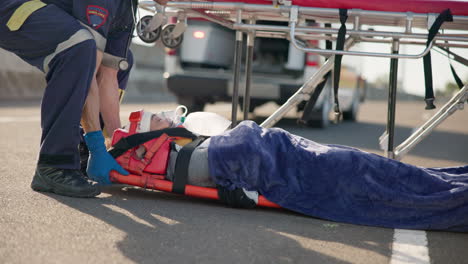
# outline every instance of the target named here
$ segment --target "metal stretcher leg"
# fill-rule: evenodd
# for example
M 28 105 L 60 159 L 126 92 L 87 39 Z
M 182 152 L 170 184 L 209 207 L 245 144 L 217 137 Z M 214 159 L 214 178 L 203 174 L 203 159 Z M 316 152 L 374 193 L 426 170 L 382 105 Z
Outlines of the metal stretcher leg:
M 239 88 L 240 72 L 242 60 L 242 52 L 243 36 L 243 32 L 239 31 L 236 31 L 236 42 L 234 54 L 234 75 L 233 86 L 232 99 L 231 128 L 234 128 L 237 124 L 237 111 L 239 99 Z M 241 22 L 241 14 L 239 10 L 238 15 L 238 22 Z
M 285 103 L 264 121 L 260 126 L 265 128 L 269 128 L 273 126 L 285 115 L 292 109 L 296 107 L 300 103 L 304 100 L 309 100 L 310 95 L 317 86 L 319 84 L 323 81 L 324 77 L 329 71 L 333 69 L 334 63 L 334 55 L 329 57 L 325 63 L 319 68 L 317 72 L 306 81 L 298 90 L 298 91 L 289 98 L 286 103 Z M 352 38 L 348 38 L 345 43 L 345 50 L 347 50 L 354 44 L 354 40 Z
M 464 106 L 468 99 L 468 87 L 466 84 L 462 89 L 449 100 L 439 111 L 403 142 L 395 149 L 395 159 L 399 160 L 422 140 L 431 133 L 434 128 L 435 128 L 447 118 L 457 110 L 462 110 Z
M 386 151 L 386 157 L 393 159 L 394 157 L 394 149 L 393 151 L 394 145 L 395 124 L 396 104 L 397 84 L 398 76 L 398 59 L 392 58 L 390 62 L 390 68 L 389 87 L 388 104 L 387 127 L 388 139 L 388 143 Z M 399 50 L 399 45 L 398 40 L 394 40 L 392 44 L 392 54 L 398 54 Z
M 245 86 L 243 102 L 243 120 L 247 120 L 248 118 L 248 114 L 250 110 L 250 95 L 251 81 L 252 71 L 253 53 L 255 37 L 255 32 L 253 31 L 249 31 L 247 35 L 247 46 L 246 61 L 245 82 Z M 248 22 L 251 24 L 255 24 L 256 23 L 252 20 Z

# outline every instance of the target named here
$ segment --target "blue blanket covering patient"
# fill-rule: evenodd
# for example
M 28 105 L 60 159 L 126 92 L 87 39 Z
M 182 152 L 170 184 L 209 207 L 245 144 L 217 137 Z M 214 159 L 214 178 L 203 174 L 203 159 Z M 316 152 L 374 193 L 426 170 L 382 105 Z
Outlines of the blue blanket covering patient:
M 279 128 L 264 129 L 251 121 L 244 121 L 234 128 L 218 136 L 213 136 L 197 147 L 190 158 L 188 176 L 188 184 L 210 187 L 223 186 L 222 190 L 243 189 L 246 195 L 250 197 L 248 191 L 256 192 L 285 208 L 311 216 L 339 222 L 394 228 L 459 231 L 468 233 L 468 166 L 445 168 L 426 168 L 414 166 L 346 146 L 320 144 L 293 134 Z M 163 122 L 164 118 L 154 118 L 157 114 L 148 119 L 148 130 L 156 130 L 166 128 L 169 124 Z M 170 155 L 167 178 L 172 181 L 178 154 L 177 150 L 172 150 Z
M 277 128 L 265 129 L 250 121 L 244 121 L 235 128 L 219 136 L 211 137 L 208 149 L 208 160 L 210 176 L 216 183 L 229 189 L 240 188 L 257 191 L 271 201 L 293 211 L 316 217 L 339 222 L 395 228 L 434 230 L 444 230 L 468 232 L 468 166 L 448 168 L 423 168 L 407 164 L 345 146 L 319 144 Z

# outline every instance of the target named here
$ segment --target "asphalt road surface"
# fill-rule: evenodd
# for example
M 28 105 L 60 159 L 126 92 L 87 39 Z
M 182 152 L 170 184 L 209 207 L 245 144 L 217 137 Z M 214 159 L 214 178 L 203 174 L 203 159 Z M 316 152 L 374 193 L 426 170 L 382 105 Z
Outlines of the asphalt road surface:
M 228 208 L 215 201 L 196 199 L 172 194 L 129 187 L 117 186 L 106 189 L 99 197 L 92 199 L 81 199 L 34 192 L 29 187 L 34 171 L 40 141 L 39 102 L 12 102 L 0 104 L 0 151 L 2 163 L 0 170 L 0 263 L 237 263 L 432 263 L 449 264 L 468 263 L 468 235 L 459 233 L 409 231 L 353 225 L 320 220 L 284 210 L 270 209 L 241 210 Z M 334 125 L 324 130 L 299 127 L 295 125 L 294 113 L 277 125 L 282 128 L 318 142 L 349 145 L 381 155 L 377 139 L 385 131 L 386 105 L 382 102 L 366 102 L 362 107 L 357 122 Z M 409 154 L 403 161 L 426 167 L 468 165 L 468 113 L 466 109 L 454 114 Z M 398 103 L 396 141 L 400 142 L 409 135 L 415 126 L 425 121 L 429 116 L 422 110 L 424 106 L 418 102 Z M 151 111 L 173 109 L 176 104 L 135 102 L 122 105 L 122 119 L 126 120 L 129 112 L 142 108 Z M 252 118 L 259 121 L 275 108 L 271 104 L 260 108 Z M 229 115 L 229 105 L 218 104 L 205 109 Z

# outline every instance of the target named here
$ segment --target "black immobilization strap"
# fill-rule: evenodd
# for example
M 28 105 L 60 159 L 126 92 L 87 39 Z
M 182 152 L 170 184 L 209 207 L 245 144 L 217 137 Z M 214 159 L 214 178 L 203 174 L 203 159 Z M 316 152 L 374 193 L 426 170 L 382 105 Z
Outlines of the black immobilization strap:
M 334 90 L 334 100 L 335 104 L 334 106 L 335 118 L 335 122 L 339 121 L 341 117 L 341 113 L 339 105 L 338 94 L 339 85 L 340 79 L 341 67 L 342 55 L 335 54 L 335 57 L 333 82 Z M 339 10 L 341 26 L 338 32 L 337 40 L 336 45 L 336 50 L 340 50 L 340 51 L 344 50 L 344 46 L 346 33 L 346 27 L 345 23 L 346 23 L 348 17 L 347 13 L 347 9 L 341 9 Z
M 218 191 L 219 200 L 223 202 L 225 204 L 231 207 L 238 208 L 244 208 L 248 209 L 253 208 L 257 205 L 254 200 L 250 199 L 243 190 L 242 188 L 236 188 L 232 190 L 230 190 L 222 186 L 218 185 L 217 187 Z
M 119 157 L 121 155 L 127 151 L 144 143 L 155 138 L 159 137 L 163 134 L 167 134 L 168 136 L 175 137 L 181 137 L 193 139 L 197 138 L 196 136 L 185 128 L 178 127 L 176 128 L 170 128 L 135 134 L 121 139 L 115 144 L 112 147 L 108 152 L 115 158 Z
M 331 50 L 332 48 L 332 41 L 330 40 L 326 40 L 326 48 L 327 50 Z M 331 23 L 325 23 L 325 27 L 327 28 L 331 28 Z M 331 36 L 331 34 L 327 34 L 327 36 Z
M 460 90 L 461 89 L 462 89 L 464 85 L 463 81 L 462 81 L 452 64 L 452 61 L 455 61 L 465 66 L 468 66 L 468 60 L 449 50 L 449 48 L 447 47 L 436 46 L 440 51 L 438 52 L 442 54 L 442 51 L 446 51 L 448 60 L 451 70 L 452 74 L 456 83 Z
M 465 66 L 468 66 L 468 59 L 466 59 L 463 57 L 455 53 L 448 48 L 444 48 L 439 46 L 436 47 L 440 49 L 440 50 L 445 51 L 449 56 L 449 58 Z
M 424 70 L 425 78 L 425 99 L 426 105 L 425 109 L 427 110 L 436 108 L 434 104 L 434 98 L 432 73 L 431 56 L 430 52 L 423 57 Z M 433 40 L 442 25 L 444 21 L 453 21 L 453 17 L 449 9 L 447 9 L 441 12 L 432 25 L 429 30 L 428 37 L 426 44 L 427 48 Z
M 450 62 L 450 66 L 452 74 L 456 82 L 456 83 L 460 90 L 461 89 L 463 88 L 464 84 L 456 72 L 454 68 Z
M 325 85 L 328 80 L 331 73 L 332 72 L 328 72 L 325 76 L 323 81 L 317 85 L 309 100 L 307 102 L 304 108 L 303 113 L 301 119 L 298 120 L 299 123 L 305 124 L 307 121 L 307 117 L 309 117 L 314 108 L 319 97 Z
M 298 121 L 298 123 L 302 124 L 306 124 L 307 120 L 307 118 L 311 113 L 317 102 L 318 98 L 323 90 L 323 89 L 331 74 L 330 70 L 324 77 L 324 80 L 320 83 L 317 86 L 312 94 L 310 98 L 307 102 L 304 108 L 302 116 Z M 331 51 L 332 47 L 332 41 L 328 40 L 326 40 L 326 49 Z M 330 28 L 331 28 L 331 24 L 327 23 L 326 22 L 325 27 Z
M 200 137 L 190 143 L 186 145 L 180 150 L 176 159 L 176 164 L 173 179 L 173 183 L 172 192 L 180 194 L 185 194 L 185 187 L 188 181 L 188 172 L 190 161 L 191 156 L 196 147 L 203 142 L 206 138 Z

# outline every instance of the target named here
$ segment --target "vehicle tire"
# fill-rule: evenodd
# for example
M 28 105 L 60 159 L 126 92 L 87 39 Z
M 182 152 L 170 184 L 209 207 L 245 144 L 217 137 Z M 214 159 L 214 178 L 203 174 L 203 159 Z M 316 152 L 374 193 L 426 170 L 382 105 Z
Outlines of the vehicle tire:
M 325 128 L 329 126 L 329 122 L 330 122 L 328 114 L 328 112 L 321 109 L 319 110 L 315 110 L 309 115 L 305 121 L 305 125 L 309 127 L 316 128 Z
M 146 32 L 144 31 L 151 21 L 153 17 L 148 15 L 141 18 L 136 27 L 138 36 L 143 42 L 148 43 L 152 43 L 156 42 L 159 38 L 161 34 L 161 27 L 159 27 L 155 30 L 151 32 Z
M 202 100 L 201 99 L 189 96 L 178 96 L 177 99 L 178 103 L 187 107 L 188 111 L 188 113 L 194 112 L 203 111 L 206 103 Z
M 251 99 L 248 111 L 249 113 L 253 113 L 256 107 L 257 107 L 263 104 L 263 103 L 254 99 Z M 242 112 L 243 109 L 243 99 L 241 96 L 239 99 L 239 107 Z
M 360 98 L 356 97 L 353 100 L 352 108 L 347 111 L 343 111 L 343 120 L 348 121 L 356 121 L 357 119 Z

